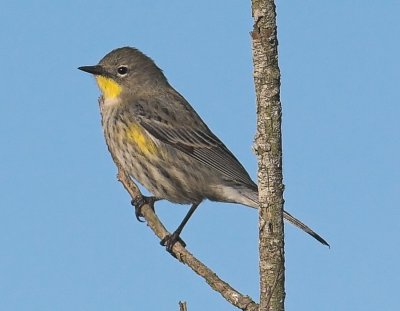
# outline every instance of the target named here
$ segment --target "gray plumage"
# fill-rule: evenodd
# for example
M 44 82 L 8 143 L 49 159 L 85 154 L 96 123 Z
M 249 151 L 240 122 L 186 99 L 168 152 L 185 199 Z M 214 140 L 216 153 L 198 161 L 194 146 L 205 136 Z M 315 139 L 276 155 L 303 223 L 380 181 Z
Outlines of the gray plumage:
M 211 131 L 192 107 L 168 82 L 165 76 L 152 60 L 137 49 L 125 47 L 114 50 L 108 54 L 95 66 L 80 68 L 85 71 L 112 79 L 122 86 L 122 90 L 117 98 L 103 98 L 102 113 L 102 122 L 108 148 L 112 154 L 129 174 L 157 197 L 181 204 L 197 204 L 206 199 L 214 201 L 238 203 L 258 209 L 258 188 L 244 168 L 228 148 Z M 308 227 L 285 211 L 284 218 L 308 233 L 327 246 L 326 241 Z

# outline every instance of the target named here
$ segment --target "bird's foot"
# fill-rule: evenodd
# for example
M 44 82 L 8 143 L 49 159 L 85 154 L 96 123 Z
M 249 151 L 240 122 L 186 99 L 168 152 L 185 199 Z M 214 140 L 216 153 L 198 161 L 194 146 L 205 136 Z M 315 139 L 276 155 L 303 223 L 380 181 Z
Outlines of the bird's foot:
M 146 197 L 148 196 L 141 196 L 141 197 L 134 199 L 132 199 L 131 203 L 135 208 L 135 215 L 138 221 L 143 222 L 145 221 L 140 218 L 143 218 L 142 209 L 143 206 L 147 204 L 150 206 L 153 211 L 154 211 L 154 203 L 159 200 L 161 199 L 153 196 Z
M 176 231 L 170 235 L 165 236 L 160 242 L 161 245 L 166 247 L 166 249 L 169 253 L 175 257 L 175 256 L 172 251 L 173 247 L 174 246 L 176 242 L 178 242 L 184 247 L 186 247 L 186 243 L 181 239 L 178 232 Z

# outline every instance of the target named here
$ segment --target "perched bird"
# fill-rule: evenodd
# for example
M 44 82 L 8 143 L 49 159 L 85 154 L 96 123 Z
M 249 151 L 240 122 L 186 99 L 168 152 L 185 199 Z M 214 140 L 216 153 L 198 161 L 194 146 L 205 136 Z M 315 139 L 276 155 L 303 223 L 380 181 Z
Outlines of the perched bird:
M 134 47 L 122 47 L 109 52 L 97 65 L 79 67 L 80 70 L 93 74 L 102 94 L 101 104 L 102 124 L 106 141 L 109 151 L 127 173 L 141 184 L 158 199 L 165 199 L 171 202 L 181 204 L 191 204 L 191 208 L 180 225 L 173 234 L 164 240 L 167 250 L 171 251 L 188 219 L 203 200 L 208 199 L 212 201 L 237 203 L 258 209 L 258 188 L 244 168 L 232 153 L 208 127 L 188 102 L 169 83 L 161 70 L 153 60 Z M 309 234 L 322 243 L 328 245 L 324 239 L 296 218 L 284 210 L 284 218 Z

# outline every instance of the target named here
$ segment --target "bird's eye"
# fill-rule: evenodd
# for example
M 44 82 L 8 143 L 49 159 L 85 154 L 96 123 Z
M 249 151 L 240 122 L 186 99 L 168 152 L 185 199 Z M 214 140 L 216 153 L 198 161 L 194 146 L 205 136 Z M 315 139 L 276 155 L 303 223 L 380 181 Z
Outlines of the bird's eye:
M 124 75 L 128 72 L 128 68 L 125 66 L 119 66 L 117 70 L 118 74 L 123 75 Z

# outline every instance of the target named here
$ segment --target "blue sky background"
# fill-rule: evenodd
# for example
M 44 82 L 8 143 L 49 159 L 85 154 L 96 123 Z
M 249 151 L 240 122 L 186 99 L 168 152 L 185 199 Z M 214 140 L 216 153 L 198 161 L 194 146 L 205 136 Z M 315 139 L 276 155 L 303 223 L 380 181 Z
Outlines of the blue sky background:
M 114 48 L 126 45 L 136 46 L 154 59 L 177 89 L 185 96 L 214 131 L 238 157 L 255 179 L 256 160 L 251 148 L 255 131 L 255 99 L 253 86 L 250 32 L 252 27 L 250 1 L 110 1 L 101 3 L 93 1 L 3 1 L 0 13 L 0 86 L 1 90 L 0 121 L 0 310 L 178 310 L 178 300 L 187 300 L 190 311 L 234 309 L 187 268 L 168 255 L 145 224 L 137 222 L 127 194 L 116 180 L 116 170 L 103 140 L 97 103 L 98 91 L 93 78 L 77 70 L 78 66 L 96 64 L 101 57 Z M 283 112 L 284 168 L 286 209 L 307 223 L 329 240 L 331 249 L 322 246 L 292 226 L 286 225 L 286 310 L 397 310 L 400 275 L 399 223 L 400 155 L 399 61 L 400 5 L 398 1 L 296 1 L 277 1 Z M 205 202 L 196 213 L 182 235 L 190 250 L 236 288 L 258 300 L 258 212 L 238 205 Z M 157 205 L 157 212 L 170 230 L 175 230 L 188 208 L 163 202 Z

